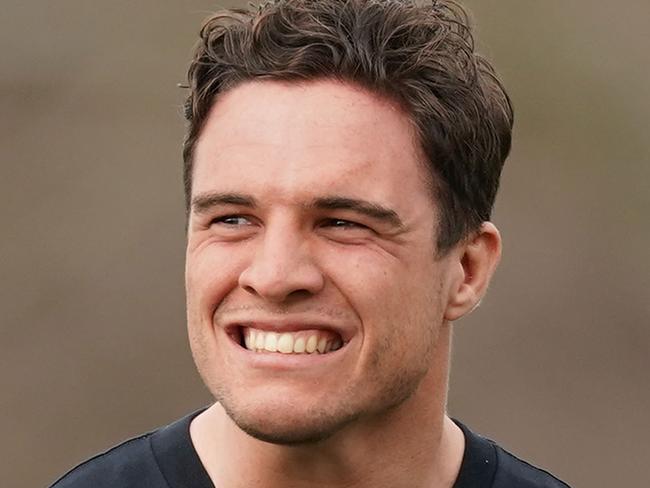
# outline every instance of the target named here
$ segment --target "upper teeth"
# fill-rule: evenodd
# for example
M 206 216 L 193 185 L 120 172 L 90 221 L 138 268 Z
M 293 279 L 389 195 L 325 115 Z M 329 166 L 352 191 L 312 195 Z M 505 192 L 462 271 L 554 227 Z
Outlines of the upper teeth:
M 248 350 L 259 351 L 278 352 L 286 354 L 295 353 L 325 353 L 339 349 L 343 345 L 340 336 L 328 331 L 318 330 L 306 330 L 294 332 L 289 332 L 279 333 L 246 327 L 243 330 L 245 346 Z

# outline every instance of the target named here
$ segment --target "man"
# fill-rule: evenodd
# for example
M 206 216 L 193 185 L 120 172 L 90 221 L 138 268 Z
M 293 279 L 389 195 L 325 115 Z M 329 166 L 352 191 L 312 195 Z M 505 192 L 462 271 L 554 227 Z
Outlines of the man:
M 500 235 L 489 219 L 503 163 L 510 149 L 512 112 L 509 100 L 489 64 L 475 53 L 464 10 L 452 2 L 438 1 L 422 6 L 408 0 L 278 0 L 251 11 L 220 11 L 206 22 L 189 72 L 188 131 L 184 151 L 188 222 L 186 280 L 189 336 L 195 363 L 217 403 L 155 432 L 133 439 L 77 467 L 53 486 L 60 487 L 337 487 L 558 487 L 566 484 L 520 460 L 445 415 L 452 322 L 473 310 L 482 298 L 501 254 Z

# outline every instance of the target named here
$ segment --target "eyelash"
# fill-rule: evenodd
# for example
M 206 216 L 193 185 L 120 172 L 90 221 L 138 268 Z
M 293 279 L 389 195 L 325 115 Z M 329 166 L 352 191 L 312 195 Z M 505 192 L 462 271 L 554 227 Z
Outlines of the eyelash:
M 216 224 L 222 224 L 233 227 L 243 224 L 238 224 L 226 222 L 229 220 L 239 219 L 248 221 L 249 224 L 248 218 L 244 216 L 240 215 L 223 215 L 225 216 L 214 217 L 210 222 L 211 225 Z
M 353 227 L 366 228 L 366 226 L 350 220 L 332 217 L 321 220 L 321 225 L 329 227 Z M 231 220 L 240 220 L 238 219 L 249 221 L 248 217 L 242 215 L 230 214 L 228 215 L 223 215 L 218 217 L 214 217 L 210 222 L 210 224 L 223 224 L 231 226 L 242 225 L 227 221 Z
M 251 224 L 251 220 L 245 215 L 231 214 L 220 216 L 214 218 L 210 221 L 210 225 L 221 224 L 230 227 L 237 227 Z M 362 229 L 369 229 L 368 227 L 360 223 L 340 218 L 325 218 L 320 221 L 319 225 L 323 227 L 331 227 L 343 229 L 351 229 L 355 228 Z M 247 222 L 241 223 L 228 222 L 233 220 L 242 220 Z
M 330 218 L 322 220 L 324 221 L 322 222 L 328 226 L 342 228 L 365 228 L 367 227 L 356 222 L 350 221 L 345 219 L 335 218 Z M 343 225 L 335 225 L 338 223 L 343 223 Z

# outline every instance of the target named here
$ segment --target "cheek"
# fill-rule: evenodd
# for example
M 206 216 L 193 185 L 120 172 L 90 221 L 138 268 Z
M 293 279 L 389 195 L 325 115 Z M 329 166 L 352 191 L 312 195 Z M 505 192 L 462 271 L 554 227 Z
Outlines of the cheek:
M 423 263 L 419 268 L 404 266 L 404 263 L 395 261 L 390 262 L 384 259 L 379 262 L 368 260 L 360 260 L 345 267 L 348 271 L 341 279 L 347 280 L 345 294 L 362 321 L 364 341 L 374 349 L 385 351 L 394 351 L 398 354 L 417 353 L 434 339 L 443 314 L 440 297 L 441 277 L 435 267 Z
M 362 323 L 364 341 L 378 335 L 386 334 L 385 328 L 391 321 L 396 311 L 401 310 L 402 293 L 401 288 L 403 284 L 400 275 L 401 271 L 398 263 L 382 256 L 366 253 L 356 255 L 352 253 L 341 253 L 337 255 L 335 266 L 330 266 L 329 277 L 334 285 L 345 298 Z
M 188 252 L 186 258 L 185 278 L 187 311 L 190 325 L 203 320 L 211 320 L 213 312 L 226 295 L 237 287 L 241 266 L 234 253 L 225 252 L 217 246 L 207 246 L 193 252 Z
M 213 393 L 219 389 L 220 379 L 215 372 L 215 360 L 219 359 L 218 346 L 213 328 L 213 315 L 215 310 L 228 294 L 237 286 L 239 265 L 232 253 L 227 253 L 215 246 L 205 246 L 200 249 L 196 249 L 186 254 L 185 280 L 188 337 L 192 354 L 196 365 L 205 383 Z

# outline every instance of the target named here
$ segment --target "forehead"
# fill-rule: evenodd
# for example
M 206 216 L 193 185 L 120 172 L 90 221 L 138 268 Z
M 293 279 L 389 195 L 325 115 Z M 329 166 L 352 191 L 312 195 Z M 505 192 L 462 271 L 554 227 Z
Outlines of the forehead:
M 294 197 L 321 192 L 357 193 L 351 196 L 370 198 L 391 198 L 401 191 L 424 193 L 429 198 L 426 182 L 427 177 L 413 127 L 409 118 L 397 105 L 355 86 L 334 81 L 317 81 L 299 84 L 270 81 L 245 83 L 222 94 L 212 108 L 197 144 L 194 159 L 193 194 L 209 191 L 262 191 Z

